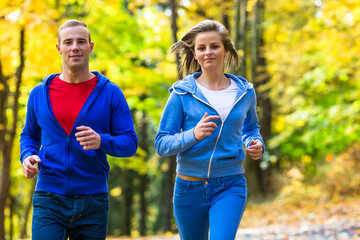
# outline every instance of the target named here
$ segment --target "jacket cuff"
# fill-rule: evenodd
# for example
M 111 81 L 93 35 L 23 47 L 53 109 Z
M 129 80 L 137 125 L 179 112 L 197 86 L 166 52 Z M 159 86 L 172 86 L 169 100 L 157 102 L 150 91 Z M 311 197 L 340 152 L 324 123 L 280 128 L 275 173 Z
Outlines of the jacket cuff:
M 27 151 L 23 153 L 22 152 L 20 159 L 22 165 L 24 161 L 27 157 L 34 155 L 38 155 L 36 154 L 31 153 L 33 152 Z
M 253 140 L 258 141 L 262 144 L 263 150 L 262 154 L 263 152 L 264 154 L 265 149 L 265 145 L 262 139 L 258 138 L 252 138 L 247 142 L 246 147 L 249 147 L 251 145 L 251 141 Z
M 192 145 L 198 142 L 198 139 L 197 141 L 194 135 L 194 128 L 193 128 L 191 129 L 190 129 L 184 132 L 184 141 L 186 146 L 191 145 Z
M 111 136 L 110 134 L 106 134 L 98 133 L 100 136 L 101 140 L 100 144 L 100 148 L 104 150 L 107 150 L 107 146 L 109 146 L 109 144 Z

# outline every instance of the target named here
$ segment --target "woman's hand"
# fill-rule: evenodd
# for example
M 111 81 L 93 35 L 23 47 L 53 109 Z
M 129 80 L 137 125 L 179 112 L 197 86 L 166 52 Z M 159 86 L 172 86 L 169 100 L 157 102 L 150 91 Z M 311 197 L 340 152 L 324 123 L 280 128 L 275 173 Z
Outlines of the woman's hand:
M 216 127 L 217 129 L 217 125 L 216 123 L 211 121 L 211 120 L 220 118 L 216 115 L 212 115 L 208 116 L 208 113 L 205 113 L 201 120 L 199 121 L 194 129 L 194 136 L 197 141 L 199 141 L 206 137 L 211 135 L 213 132 Z
M 245 150 L 253 160 L 258 160 L 261 156 L 263 151 L 263 147 L 261 143 L 260 142 L 256 140 L 252 140 L 251 143 L 251 145 L 247 148 Z

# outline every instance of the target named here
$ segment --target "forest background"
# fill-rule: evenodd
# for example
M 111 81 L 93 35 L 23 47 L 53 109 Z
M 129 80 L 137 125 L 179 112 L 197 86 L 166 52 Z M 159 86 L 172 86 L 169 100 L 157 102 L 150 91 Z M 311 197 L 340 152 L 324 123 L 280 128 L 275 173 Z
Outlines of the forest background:
M 154 151 L 154 138 L 162 111 L 168 97 L 168 88 L 181 77 L 178 72 L 179 56 L 169 55 L 169 47 L 192 26 L 204 19 L 213 19 L 221 22 L 227 27 L 231 34 L 241 59 L 241 68 L 228 71 L 245 77 L 256 86 L 258 101 L 258 110 L 262 134 L 266 142 L 266 151 L 261 161 L 245 161 L 247 179 L 249 186 L 249 209 L 264 204 L 277 204 L 291 208 L 304 208 L 311 203 L 315 206 L 357 199 L 360 194 L 360 125 L 360 6 L 357 0 L 247 0 L 67 0 L 1 0 L 0 5 L 0 145 L 1 180 L 0 195 L 0 239 L 14 239 L 30 237 L 31 217 L 32 208 L 31 201 L 36 179 L 31 180 L 24 178 L 19 157 L 19 135 L 24 125 L 28 94 L 46 75 L 61 71 L 61 59 L 55 48 L 58 27 L 67 19 L 81 19 L 87 23 L 95 46 L 90 61 L 90 69 L 100 71 L 121 87 L 130 106 L 139 140 L 139 149 L 134 157 L 123 159 L 109 157 L 111 168 L 109 183 L 111 206 L 109 228 L 109 236 L 143 236 L 177 232 L 172 215 L 172 191 L 175 167 L 175 157 L 160 158 Z

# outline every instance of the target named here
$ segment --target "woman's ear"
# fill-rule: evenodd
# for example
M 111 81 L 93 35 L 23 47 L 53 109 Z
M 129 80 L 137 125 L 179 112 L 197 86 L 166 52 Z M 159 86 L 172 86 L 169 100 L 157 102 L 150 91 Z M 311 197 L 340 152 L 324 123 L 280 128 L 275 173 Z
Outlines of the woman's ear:
M 194 51 L 192 51 L 193 55 L 195 60 L 197 61 L 197 57 Z

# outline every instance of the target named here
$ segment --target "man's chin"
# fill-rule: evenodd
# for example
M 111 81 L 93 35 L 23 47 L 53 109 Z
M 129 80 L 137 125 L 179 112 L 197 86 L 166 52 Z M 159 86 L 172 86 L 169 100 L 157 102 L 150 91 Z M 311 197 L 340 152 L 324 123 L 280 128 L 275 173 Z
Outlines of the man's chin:
M 68 68 L 72 71 L 76 71 L 83 70 L 86 66 L 86 64 L 80 63 L 74 63 L 69 65 L 68 64 Z

